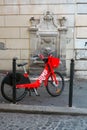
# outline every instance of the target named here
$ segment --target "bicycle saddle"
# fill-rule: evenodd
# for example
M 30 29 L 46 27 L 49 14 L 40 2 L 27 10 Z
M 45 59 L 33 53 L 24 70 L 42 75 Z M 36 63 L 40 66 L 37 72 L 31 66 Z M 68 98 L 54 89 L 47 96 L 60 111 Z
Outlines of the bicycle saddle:
M 16 65 L 19 67 L 24 66 L 28 64 L 26 61 L 25 63 L 22 63 Z

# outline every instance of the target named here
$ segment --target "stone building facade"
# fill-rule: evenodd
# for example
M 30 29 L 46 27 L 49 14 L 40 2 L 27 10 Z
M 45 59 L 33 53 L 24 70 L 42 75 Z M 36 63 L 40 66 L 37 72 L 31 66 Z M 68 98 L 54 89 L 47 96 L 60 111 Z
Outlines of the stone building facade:
M 63 60 L 64 66 L 62 67 L 63 71 L 65 71 L 67 75 L 69 75 L 70 67 L 70 60 L 73 58 L 75 61 L 75 75 L 79 77 L 83 77 L 87 78 L 87 47 L 87 0 L 0 0 L 0 70 L 10 70 L 12 67 L 12 59 L 13 57 L 17 57 L 19 58 L 18 62 L 24 61 L 28 61 L 28 68 L 30 65 L 30 57 L 35 50 L 36 49 L 37 49 L 39 45 L 42 46 L 46 45 L 48 47 L 49 45 L 57 49 L 57 56 L 59 55 L 62 60 Z M 39 34 L 39 37 L 36 35 Z

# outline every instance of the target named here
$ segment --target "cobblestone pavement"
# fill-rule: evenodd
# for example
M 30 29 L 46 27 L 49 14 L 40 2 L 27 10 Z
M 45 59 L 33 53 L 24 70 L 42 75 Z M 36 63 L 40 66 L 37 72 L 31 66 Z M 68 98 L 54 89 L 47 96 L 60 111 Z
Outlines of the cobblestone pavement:
M 14 113 L 0 113 L 0 130 L 87 130 L 87 117 L 85 116 L 68 116 L 52 115 L 47 115 L 31 114 L 22 114 L 16 113 L 18 114 Z

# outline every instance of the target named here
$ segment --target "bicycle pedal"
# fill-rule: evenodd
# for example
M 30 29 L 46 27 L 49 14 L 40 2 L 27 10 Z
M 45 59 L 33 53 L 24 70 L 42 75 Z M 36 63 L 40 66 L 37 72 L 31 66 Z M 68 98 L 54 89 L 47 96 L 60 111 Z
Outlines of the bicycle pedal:
M 32 91 L 30 92 L 35 92 L 34 89 L 29 89 Z
M 40 94 L 39 94 L 35 96 L 40 96 Z

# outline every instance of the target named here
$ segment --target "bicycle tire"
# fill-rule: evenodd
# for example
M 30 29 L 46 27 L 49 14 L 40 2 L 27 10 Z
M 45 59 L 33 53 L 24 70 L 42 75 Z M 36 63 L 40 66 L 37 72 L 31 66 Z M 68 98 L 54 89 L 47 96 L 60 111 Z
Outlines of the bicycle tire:
M 59 80 L 58 81 L 58 86 L 56 86 L 54 85 L 52 80 L 49 79 L 52 77 L 49 77 L 48 81 L 48 85 L 46 87 L 47 92 L 52 96 L 55 97 L 61 95 L 61 94 L 64 89 L 64 80 L 62 75 L 60 74 L 62 73 L 56 72 L 55 71 L 56 76 Z
M 13 102 L 13 88 L 12 77 L 12 73 L 9 73 L 9 75 L 8 73 L 2 81 L 1 86 L 1 93 L 3 97 L 7 100 L 11 102 Z M 16 87 L 16 102 L 21 100 L 25 97 L 27 93 L 27 89 L 23 88 L 25 89 L 19 88 L 17 89 Z M 16 82 L 18 82 L 20 78 L 19 77 L 23 76 L 19 73 L 16 73 Z

